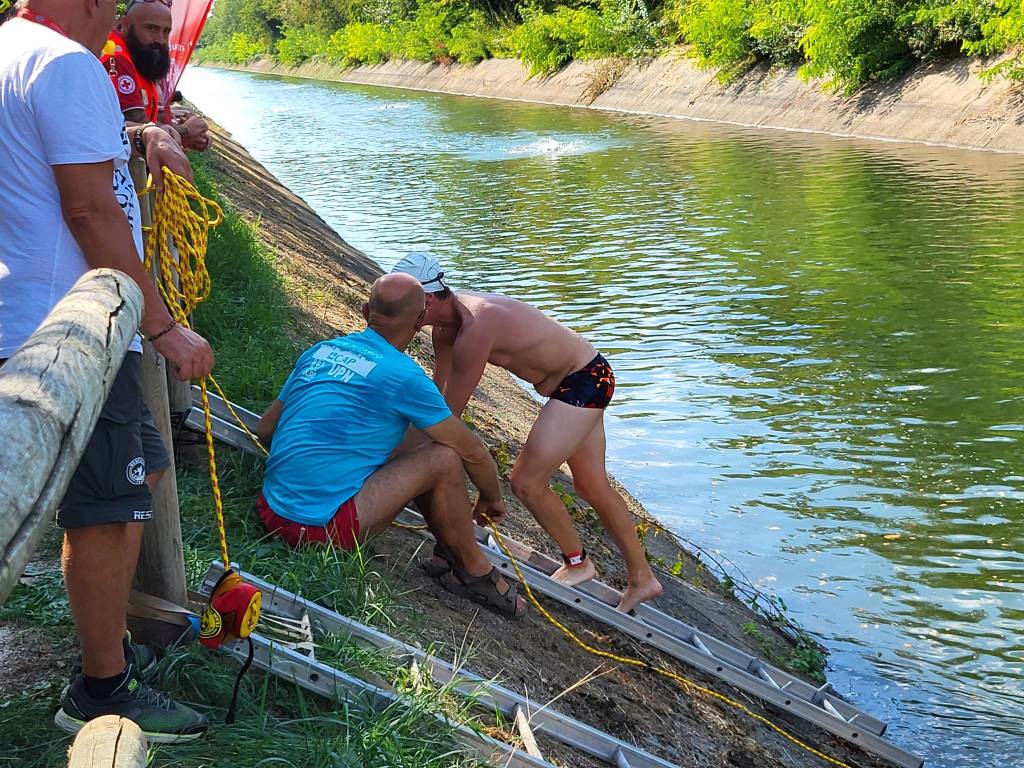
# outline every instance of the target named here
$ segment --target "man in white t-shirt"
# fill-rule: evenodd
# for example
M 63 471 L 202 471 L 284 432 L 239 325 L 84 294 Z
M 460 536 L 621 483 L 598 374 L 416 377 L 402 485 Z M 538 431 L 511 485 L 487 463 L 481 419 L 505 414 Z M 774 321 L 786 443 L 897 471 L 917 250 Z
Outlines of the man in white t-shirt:
M 146 304 L 140 328 L 183 380 L 208 374 L 213 366 L 213 353 L 204 338 L 175 324 L 140 262 L 142 241 L 137 196 L 126 166 L 133 151 L 143 154 L 158 180 L 162 166 L 189 177 L 191 172 L 184 154 L 162 128 L 144 127 L 127 135 L 118 103 L 97 57 L 114 22 L 116 0 L 34 0 L 0 27 L 0 221 L 0 362 L 13 354 L 86 270 L 106 266 L 127 273 L 142 289 Z M 140 344 L 136 338 L 115 381 L 96 428 L 58 512 L 58 522 L 65 530 L 63 565 L 69 600 L 82 652 L 82 671 L 71 681 L 54 721 L 72 733 L 94 717 L 112 713 L 137 721 L 152 742 L 169 743 L 197 738 L 208 725 L 205 717 L 151 689 L 142 679 L 147 667 L 156 667 L 152 652 L 131 643 L 125 627 L 128 592 L 138 556 L 143 521 L 152 516 L 151 484 L 169 462 L 142 399 L 140 381 Z

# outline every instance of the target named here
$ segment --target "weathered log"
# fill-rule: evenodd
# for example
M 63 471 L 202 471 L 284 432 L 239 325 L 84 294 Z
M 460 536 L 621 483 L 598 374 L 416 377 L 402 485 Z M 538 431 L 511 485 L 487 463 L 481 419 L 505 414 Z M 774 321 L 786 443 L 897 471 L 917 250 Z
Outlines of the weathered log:
M 107 715 L 95 719 L 87 723 L 77 735 L 69 751 L 68 768 L 146 768 L 148 747 L 146 738 L 140 727 L 132 721 L 115 715 Z
M 20 349 L 0 369 L 0 554 L 0 602 L 4 601 L 19 578 L 66 489 L 92 433 L 103 404 L 139 324 L 143 305 L 142 292 L 128 276 L 115 270 L 105 269 L 90 271 L 80 279 Z

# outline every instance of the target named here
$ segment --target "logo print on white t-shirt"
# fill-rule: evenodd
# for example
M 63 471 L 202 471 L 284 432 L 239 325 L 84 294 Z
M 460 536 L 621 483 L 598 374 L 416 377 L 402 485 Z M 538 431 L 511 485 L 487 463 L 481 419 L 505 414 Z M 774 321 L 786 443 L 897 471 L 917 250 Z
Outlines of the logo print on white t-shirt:
M 118 90 L 125 95 L 129 95 L 135 92 L 136 88 L 135 80 L 130 75 L 123 75 L 118 78 L 117 83 Z
M 144 484 L 146 477 L 145 458 L 140 456 L 135 458 L 130 461 L 126 468 L 126 476 L 129 482 L 138 486 Z

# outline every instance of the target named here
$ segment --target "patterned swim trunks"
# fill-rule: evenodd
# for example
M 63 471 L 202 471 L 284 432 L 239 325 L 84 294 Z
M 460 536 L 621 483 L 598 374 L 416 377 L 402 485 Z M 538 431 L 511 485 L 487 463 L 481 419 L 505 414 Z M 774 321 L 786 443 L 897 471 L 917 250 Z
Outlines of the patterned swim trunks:
M 611 367 L 603 355 L 599 354 L 583 368 L 565 377 L 551 394 L 551 398 L 575 407 L 605 409 L 611 401 L 615 387 L 615 378 Z

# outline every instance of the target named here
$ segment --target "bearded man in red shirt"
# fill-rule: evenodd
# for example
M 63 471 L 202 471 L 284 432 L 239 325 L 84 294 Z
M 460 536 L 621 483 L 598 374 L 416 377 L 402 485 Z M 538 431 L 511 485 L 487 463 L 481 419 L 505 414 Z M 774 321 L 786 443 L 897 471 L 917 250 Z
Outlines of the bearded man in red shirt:
M 176 120 L 168 103 L 161 106 L 157 84 L 167 76 L 171 65 L 169 38 L 172 28 L 171 0 L 131 0 L 117 29 L 111 33 L 101 59 L 115 89 L 130 135 L 133 128 L 147 124 L 166 125 L 168 131 L 178 138 L 183 148 L 204 151 L 209 148 L 211 142 L 206 121 L 198 115 L 190 114 Z

